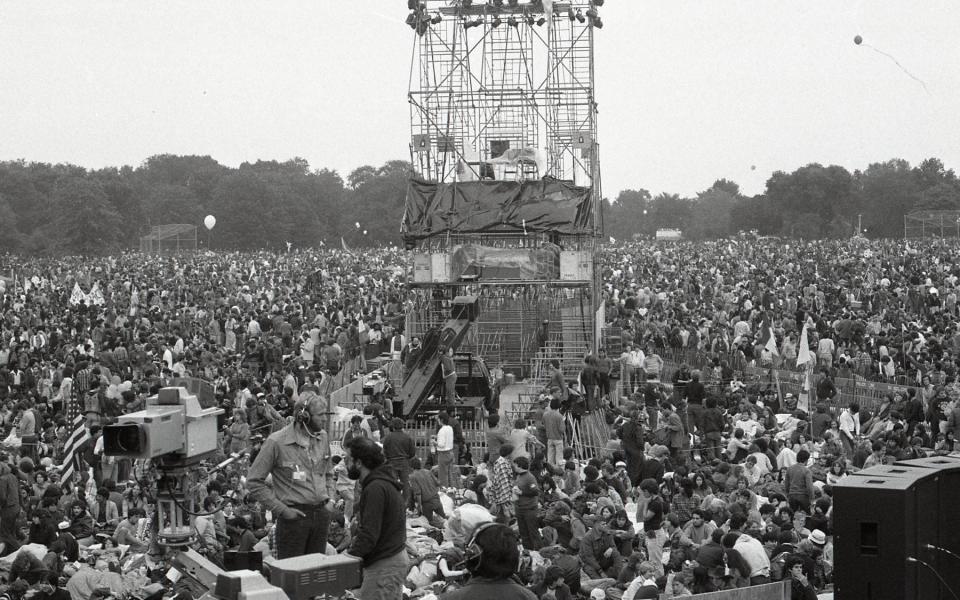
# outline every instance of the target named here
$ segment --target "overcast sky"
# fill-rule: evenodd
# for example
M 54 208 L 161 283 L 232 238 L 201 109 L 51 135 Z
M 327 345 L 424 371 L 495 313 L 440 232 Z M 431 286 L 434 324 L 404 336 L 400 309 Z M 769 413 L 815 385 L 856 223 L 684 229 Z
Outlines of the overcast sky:
M 356 166 L 408 158 L 409 116 L 406 97 L 414 33 L 402 22 L 407 12 L 404 0 L 296 1 L 47 1 L 0 0 L 0 159 L 74 163 L 87 167 L 137 165 L 154 153 L 207 154 L 229 166 L 259 159 L 306 158 L 314 168 L 334 168 L 345 177 Z M 612 198 L 625 187 L 693 195 L 723 176 L 738 182 L 746 193 L 759 193 L 774 170 L 790 171 L 809 162 L 843 165 L 851 170 L 899 156 L 914 164 L 933 155 L 960 171 L 960 4 L 954 0 L 911 2 L 731 0 L 709 2 L 608 0 L 601 11 L 606 27 L 598 32 L 595 50 L 604 195 Z M 927 85 L 927 90 L 885 56 L 852 40 L 859 33 L 866 44 L 890 54 Z

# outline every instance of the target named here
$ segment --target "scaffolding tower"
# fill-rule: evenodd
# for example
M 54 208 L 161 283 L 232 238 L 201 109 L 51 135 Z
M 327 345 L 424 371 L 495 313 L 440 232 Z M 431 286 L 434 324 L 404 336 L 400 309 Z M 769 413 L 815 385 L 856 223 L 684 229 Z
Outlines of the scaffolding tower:
M 408 248 L 415 251 L 412 307 L 407 314 L 407 336 L 422 335 L 447 319 L 452 300 L 460 294 L 480 297 L 481 311 L 462 347 L 523 376 L 539 376 L 548 360 L 559 359 L 574 375 L 586 353 L 596 349 L 598 323 L 602 325 L 595 250 L 602 237 L 600 169 L 597 136 L 597 106 L 594 94 L 594 35 L 603 25 L 599 9 L 604 0 L 409 0 L 407 23 L 415 31 L 408 94 L 411 129 L 410 147 L 413 169 L 402 230 Z M 479 259 L 466 270 L 454 268 L 465 253 L 475 256 L 494 256 L 499 251 L 512 251 L 508 259 Z M 559 260 L 545 269 L 531 268 L 537 258 L 556 256 Z
M 596 140 L 597 114 L 594 93 L 593 35 L 602 22 L 594 0 L 575 0 L 564 2 L 420 0 L 406 21 L 416 30 L 408 96 L 411 116 L 411 160 L 417 173 L 425 179 L 442 183 L 488 179 L 525 180 L 551 177 L 593 189 L 597 200 L 600 196 L 598 151 Z M 510 150 L 521 157 L 515 165 L 489 163 Z M 593 221 L 600 224 L 599 213 Z

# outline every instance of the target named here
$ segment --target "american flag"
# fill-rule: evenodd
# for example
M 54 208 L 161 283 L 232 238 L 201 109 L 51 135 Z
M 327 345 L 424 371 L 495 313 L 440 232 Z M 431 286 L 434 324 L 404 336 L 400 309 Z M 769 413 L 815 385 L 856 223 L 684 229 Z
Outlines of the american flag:
M 82 444 L 90 439 L 90 434 L 85 425 L 85 418 L 79 412 L 79 408 L 74 409 L 75 402 L 71 402 L 68 410 L 68 414 L 74 414 L 72 422 L 73 429 L 71 434 L 64 445 L 62 463 L 61 481 L 70 481 L 74 471 L 78 468 L 78 464 L 81 458 L 77 451 Z

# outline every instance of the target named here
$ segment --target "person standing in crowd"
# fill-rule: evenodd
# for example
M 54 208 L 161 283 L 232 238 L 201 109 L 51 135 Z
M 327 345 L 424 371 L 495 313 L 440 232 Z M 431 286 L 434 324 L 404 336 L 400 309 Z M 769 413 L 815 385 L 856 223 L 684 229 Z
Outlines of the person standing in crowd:
M 487 428 L 485 433 L 487 453 L 485 460 L 488 466 L 493 464 L 499 456 L 499 450 L 502 445 L 508 441 L 508 437 L 504 431 L 500 428 L 500 420 L 501 418 L 499 414 L 490 414 L 487 418 Z
M 453 359 L 453 348 L 449 348 L 445 346 L 440 346 L 439 350 L 444 393 L 443 400 L 447 405 L 455 405 L 457 400 L 456 385 L 458 376 L 455 363 Z
M 404 582 L 409 568 L 406 550 L 406 512 L 400 482 L 387 464 L 386 457 L 374 441 L 364 438 L 355 438 L 344 447 L 345 454 L 344 459 L 350 479 L 361 481 L 362 489 L 358 505 L 358 515 L 359 524 L 351 546 L 346 554 L 363 560 L 362 584 L 358 596 L 366 600 L 395 600 L 400 597 Z
M 551 368 L 547 388 L 549 390 L 556 388 L 560 388 L 560 398 L 561 402 L 567 401 L 569 397 L 569 389 L 561 367 L 560 361 L 557 359 L 551 359 L 549 363 Z
M 524 548 L 530 550 L 538 550 L 542 547 L 543 542 L 539 527 L 539 497 L 540 489 L 535 476 L 529 471 L 530 465 L 529 458 L 523 456 L 513 459 L 514 469 L 516 476 L 513 492 L 517 495 L 516 508 L 516 514 L 518 526 Z
M 559 396 L 560 392 L 559 388 L 552 388 L 552 397 L 548 409 L 544 411 L 542 419 L 546 432 L 547 456 L 547 460 L 549 464 L 555 467 L 562 467 L 564 462 L 562 456 L 564 445 L 564 439 L 565 427 L 564 418 L 560 411 L 561 403 Z
M 410 484 L 414 506 L 420 514 L 432 523 L 435 515 L 441 518 L 446 518 L 439 495 L 439 483 L 434 474 L 423 466 L 419 458 L 414 457 L 409 461 L 413 470 L 410 476 Z
M 605 349 L 600 348 L 596 362 L 596 375 L 599 392 L 601 399 L 612 400 L 610 383 L 613 366 L 613 360 L 608 357 Z
M 309 392 L 301 395 L 301 402 L 294 410 L 294 421 L 266 439 L 250 468 L 247 481 L 250 495 L 275 515 L 277 558 L 286 558 L 325 551 L 330 520 L 331 495 L 328 490 L 331 476 L 331 457 L 328 435 L 324 428 L 328 417 L 329 403 L 322 396 Z M 267 483 L 267 476 L 272 476 L 272 483 Z
M 621 444 L 626 455 L 627 472 L 631 486 L 636 487 L 641 479 L 641 474 L 645 458 L 644 429 L 647 413 L 641 408 L 637 408 L 623 426 Z
M 801 509 L 809 514 L 811 505 L 814 499 L 815 491 L 812 472 L 807 466 L 810 455 L 806 449 L 802 449 L 797 454 L 797 462 L 785 470 L 784 477 L 784 490 L 793 510 Z
M 644 366 L 645 356 L 640 344 L 633 344 L 629 351 L 625 353 L 621 360 L 625 363 L 626 379 L 629 387 L 628 394 L 636 393 L 646 380 L 646 375 L 644 372 Z
M 453 428 L 450 424 L 450 417 L 446 412 L 442 412 L 437 415 L 439 427 L 436 437 L 436 444 L 437 462 L 439 469 L 439 481 L 441 486 L 452 488 L 459 487 L 454 480 L 456 468 L 454 453 L 455 449 Z
M 412 498 L 410 486 L 411 460 L 416 456 L 416 448 L 413 438 L 403 431 L 404 423 L 401 418 L 393 418 L 390 422 L 390 431 L 384 438 L 382 443 L 383 451 L 387 458 L 388 464 L 395 470 L 401 483 L 406 507 L 409 506 Z
M 491 506 L 491 512 L 498 522 L 509 524 L 514 515 L 513 491 L 515 476 L 510 456 L 513 452 L 513 446 L 509 443 L 504 443 L 499 450 L 499 456 L 493 465 L 490 481 L 490 488 L 492 496 L 490 500 Z
M 859 404 L 854 402 L 849 405 L 841 414 L 839 420 L 839 431 L 845 454 L 848 459 L 852 459 L 854 451 L 857 446 L 857 441 L 861 432 L 861 424 L 859 416 Z

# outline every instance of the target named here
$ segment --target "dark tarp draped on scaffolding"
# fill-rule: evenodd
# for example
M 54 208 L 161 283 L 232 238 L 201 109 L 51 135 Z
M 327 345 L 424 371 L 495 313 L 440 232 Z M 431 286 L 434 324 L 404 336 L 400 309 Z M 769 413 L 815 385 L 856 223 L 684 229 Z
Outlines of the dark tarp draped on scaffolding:
M 519 182 L 490 180 L 441 184 L 411 177 L 408 187 L 402 230 L 404 240 L 417 240 L 446 233 L 545 232 L 570 235 L 593 233 L 592 188 L 578 187 L 569 182 L 546 178 L 540 180 Z
M 553 244 L 546 243 L 537 248 L 498 248 L 474 244 L 468 244 L 455 247 L 451 257 L 450 282 L 460 281 L 464 276 L 473 275 L 487 279 L 520 280 L 545 280 L 560 279 L 560 248 Z

